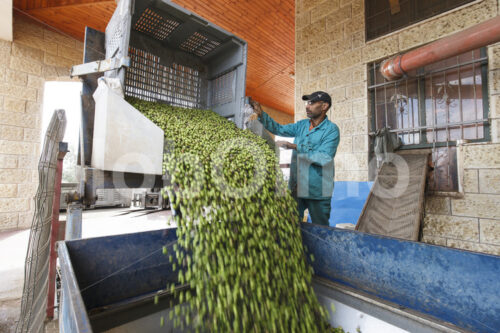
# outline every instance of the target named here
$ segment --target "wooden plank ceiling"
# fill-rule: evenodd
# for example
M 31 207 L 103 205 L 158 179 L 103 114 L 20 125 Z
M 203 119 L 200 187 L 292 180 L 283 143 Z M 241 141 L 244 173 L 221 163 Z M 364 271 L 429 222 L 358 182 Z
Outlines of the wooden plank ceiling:
M 295 47 L 294 34 L 294 0 L 213 0 L 209 1 L 191 0 L 175 0 L 174 2 L 247 41 L 248 45 L 248 54 L 246 96 L 251 96 L 265 105 L 292 115 L 294 111 L 294 51 Z M 116 7 L 115 0 L 13 0 L 14 8 L 56 29 L 81 41 L 84 39 L 84 27 L 88 26 L 101 31 L 104 30 Z

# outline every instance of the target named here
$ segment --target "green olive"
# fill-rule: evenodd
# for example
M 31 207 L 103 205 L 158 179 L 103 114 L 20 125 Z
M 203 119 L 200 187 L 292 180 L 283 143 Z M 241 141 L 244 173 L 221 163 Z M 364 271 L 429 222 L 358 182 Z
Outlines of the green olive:
M 176 305 L 170 313 L 175 327 L 190 324 L 197 331 L 242 332 L 326 332 L 332 329 L 327 323 L 328 312 L 319 303 L 311 285 L 313 271 L 306 261 L 306 251 L 302 243 L 296 205 L 281 174 L 277 157 L 266 141 L 247 130 L 238 129 L 234 124 L 210 110 L 180 108 L 136 99 L 127 99 L 131 104 L 165 132 L 165 149 L 163 169 L 173 183 L 162 190 L 164 197 L 176 198 L 171 205 L 182 213 L 182 218 L 176 216 L 178 244 L 168 253 L 165 247 L 162 252 L 167 254 L 180 283 L 190 284 L 191 290 L 178 291 L 173 283 L 166 287 L 188 306 Z

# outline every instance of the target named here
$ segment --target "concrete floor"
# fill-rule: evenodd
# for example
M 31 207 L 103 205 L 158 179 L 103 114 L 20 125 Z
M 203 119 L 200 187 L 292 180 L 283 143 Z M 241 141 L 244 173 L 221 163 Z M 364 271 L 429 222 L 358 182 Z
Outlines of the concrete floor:
M 15 331 L 15 326 L 18 319 L 21 303 L 21 299 L 24 281 L 24 267 L 29 236 L 29 229 L 20 231 L 4 232 L 0 234 L 0 333 L 10 333 Z M 170 211 L 132 210 L 125 208 L 109 208 L 84 211 L 82 219 L 82 237 L 87 238 L 136 232 L 166 228 L 171 215 Z M 46 325 L 46 332 L 58 332 L 56 320 Z M 60 219 L 65 221 L 65 214 L 61 213 Z

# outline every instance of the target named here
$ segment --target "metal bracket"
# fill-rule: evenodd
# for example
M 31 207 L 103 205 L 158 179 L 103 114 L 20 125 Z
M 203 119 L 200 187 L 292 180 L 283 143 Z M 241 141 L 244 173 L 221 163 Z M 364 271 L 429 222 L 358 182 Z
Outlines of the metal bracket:
M 68 143 L 66 142 L 59 142 L 59 147 L 57 159 L 59 160 L 63 160 L 66 154 L 67 153 L 69 152 L 68 147 Z
M 78 76 L 82 76 L 97 73 L 104 72 L 121 68 L 122 67 L 129 67 L 131 63 L 130 57 L 124 57 L 122 58 L 113 58 L 91 62 L 73 66 L 71 70 L 70 77 Z

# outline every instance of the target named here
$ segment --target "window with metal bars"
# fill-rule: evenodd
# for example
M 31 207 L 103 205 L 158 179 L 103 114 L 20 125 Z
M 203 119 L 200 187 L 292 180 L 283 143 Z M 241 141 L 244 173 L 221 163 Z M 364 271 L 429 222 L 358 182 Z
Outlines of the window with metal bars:
M 489 141 L 489 134 L 487 80 L 487 60 L 486 49 L 482 48 L 453 57 L 419 69 L 396 81 L 388 81 L 379 73 L 380 62 L 370 64 L 368 68 L 370 84 L 368 88 L 371 107 L 371 135 L 380 128 L 388 127 L 402 139 L 403 149 L 432 148 L 432 156 L 434 171 L 429 184 L 430 190 L 450 192 L 458 190 L 456 147 L 457 140 L 467 140 L 471 142 Z
M 365 0 L 365 6 L 366 36 L 367 40 L 371 40 L 423 20 L 437 15 L 471 2 L 475 0 Z

